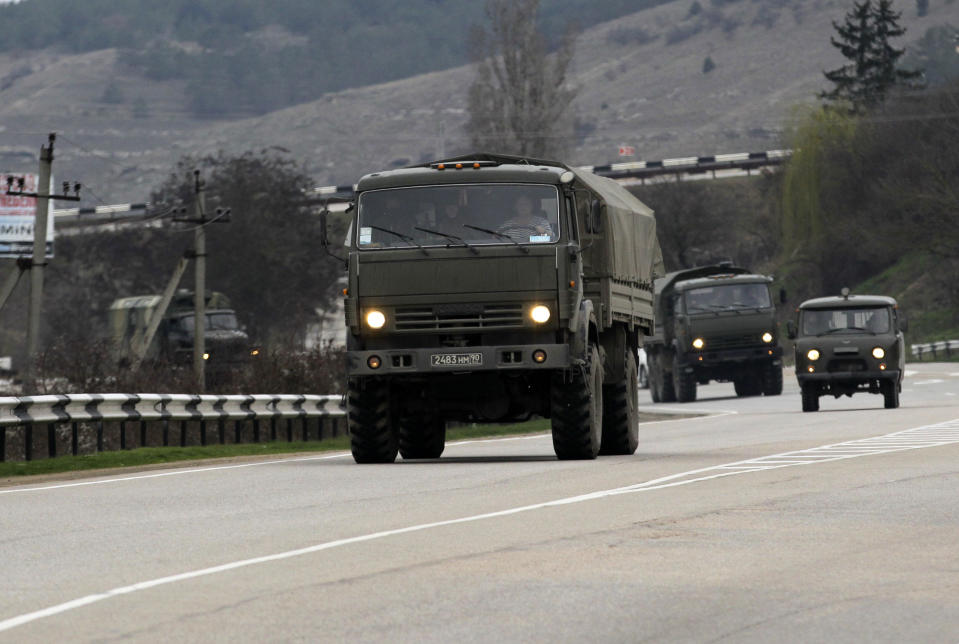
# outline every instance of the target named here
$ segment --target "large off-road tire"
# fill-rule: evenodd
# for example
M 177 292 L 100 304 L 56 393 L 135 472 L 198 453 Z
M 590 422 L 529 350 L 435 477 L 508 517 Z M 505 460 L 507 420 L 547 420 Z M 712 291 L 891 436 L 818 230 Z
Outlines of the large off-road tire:
M 634 351 L 627 348 L 625 362 L 625 374 L 622 381 L 603 386 L 603 407 L 602 438 L 600 454 L 607 455 L 629 455 L 634 453 L 638 446 L 638 370 Z
M 650 363 L 650 382 L 651 394 L 654 402 L 675 402 L 676 398 L 671 375 L 666 369 L 664 365 L 671 354 L 667 352 L 662 352 L 654 357 Z
M 695 401 L 697 394 L 697 382 L 695 373 L 687 373 L 680 363 L 678 355 L 673 358 L 672 382 L 676 400 L 682 403 Z
M 742 397 L 759 396 L 762 392 L 762 387 L 763 383 L 762 376 L 758 374 L 748 374 L 750 375 L 741 376 L 734 379 L 734 389 L 737 396 Z
M 586 369 L 574 369 L 566 374 L 560 373 L 554 375 L 551 384 L 551 418 L 553 446 L 557 457 L 562 460 L 579 459 L 594 459 L 598 455 L 601 443 L 603 410 L 602 388 L 603 370 L 598 347 L 590 344 Z
M 885 380 L 880 383 L 880 390 L 884 398 L 884 407 L 887 409 L 899 408 L 899 386 L 897 382 Z
M 663 377 L 658 367 L 656 358 L 652 357 L 648 357 L 647 359 L 649 370 L 648 375 L 650 396 L 653 403 L 657 403 L 662 402 L 662 386 L 659 381 Z
M 357 463 L 390 463 L 395 461 L 398 451 L 397 433 L 392 425 L 389 383 L 368 378 L 355 378 L 349 380 L 347 398 L 347 416 L 352 455 Z
M 781 365 L 771 363 L 767 363 L 763 368 L 762 373 L 762 381 L 761 386 L 763 395 L 768 396 L 772 396 L 781 395 L 783 388 L 783 370 Z
M 801 386 L 802 406 L 803 412 L 815 412 L 819 410 L 819 396 L 816 384 L 807 382 Z
M 400 419 L 398 436 L 399 452 L 404 460 L 415 459 L 432 459 L 439 458 L 444 451 L 446 434 L 446 424 L 444 420 L 434 415 L 422 415 L 406 416 Z

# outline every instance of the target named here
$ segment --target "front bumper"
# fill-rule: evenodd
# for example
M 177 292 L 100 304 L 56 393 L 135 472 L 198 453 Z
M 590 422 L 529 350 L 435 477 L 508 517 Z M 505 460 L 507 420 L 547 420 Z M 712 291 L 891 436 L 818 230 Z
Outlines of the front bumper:
M 876 380 L 890 380 L 899 382 L 901 371 L 897 369 L 877 370 L 853 371 L 819 372 L 812 373 L 804 372 L 797 372 L 796 376 L 800 386 L 805 382 L 828 382 L 861 383 Z
M 347 352 L 347 376 L 460 373 L 501 370 L 545 370 L 570 368 L 571 364 L 569 348 L 566 344 L 539 344 L 535 345 L 508 345 L 453 348 L 449 347 L 380 349 Z M 534 362 L 532 355 L 537 350 L 545 351 L 546 359 L 542 362 Z M 380 366 L 374 369 L 370 365 L 370 357 L 378 358 Z
M 694 366 L 711 366 L 732 363 L 746 363 L 781 359 L 783 352 L 782 346 L 774 346 L 765 345 L 754 347 L 725 349 L 712 351 L 707 349 L 702 351 L 691 351 L 686 354 L 686 364 Z

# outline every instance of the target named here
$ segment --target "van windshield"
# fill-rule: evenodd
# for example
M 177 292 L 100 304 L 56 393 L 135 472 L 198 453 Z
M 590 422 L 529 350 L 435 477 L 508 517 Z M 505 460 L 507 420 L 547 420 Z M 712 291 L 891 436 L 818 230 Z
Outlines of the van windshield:
M 358 249 L 518 244 L 523 245 L 555 243 L 560 237 L 558 192 L 555 186 L 532 184 L 476 184 L 471 185 L 437 186 L 385 189 L 365 192 L 359 197 L 355 242 Z
M 806 309 L 801 312 L 801 330 L 803 335 L 817 336 L 832 333 L 852 332 L 889 333 L 891 326 L 891 317 L 888 307 L 858 307 L 856 308 L 817 309 Z
M 235 314 L 231 312 L 216 312 L 205 315 L 206 321 L 205 330 L 235 330 L 240 328 Z M 180 318 L 180 323 L 186 331 L 191 332 L 194 330 L 194 316 L 190 315 Z

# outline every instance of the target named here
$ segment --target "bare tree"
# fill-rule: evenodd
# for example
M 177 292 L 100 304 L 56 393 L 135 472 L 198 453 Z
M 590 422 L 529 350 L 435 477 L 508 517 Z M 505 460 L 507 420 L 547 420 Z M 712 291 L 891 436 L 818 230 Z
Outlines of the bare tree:
M 573 137 L 574 127 L 569 107 L 577 91 L 567 83 L 567 72 L 574 53 L 575 33 L 570 26 L 554 51 L 550 54 L 546 39 L 537 29 L 535 22 L 540 0 L 488 0 L 486 12 L 491 28 L 474 27 L 471 37 L 471 57 L 476 64 L 477 76 L 469 90 L 469 118 L 467 132 L 475 149 L 494 152 L 518 154 L 546 158 L 562 158 L 567 142 Z

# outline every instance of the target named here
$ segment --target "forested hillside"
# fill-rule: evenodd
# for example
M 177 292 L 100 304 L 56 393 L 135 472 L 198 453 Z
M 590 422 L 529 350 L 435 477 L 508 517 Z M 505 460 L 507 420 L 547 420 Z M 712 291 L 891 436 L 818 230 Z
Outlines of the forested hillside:
M 55 48 L 75 54 L 117 47 L 120 60 L 151 81 L 184 80 L 191 108 L 197 116 L 209 117 L 259 114 L 314 99 L 328 92 L 380 83 L 467 63 L 470 25 L 482 22 L 485 3 L 456 0 L 328 0 L 321 2 L 298 0 L 174 0 L 168 3 L 145 0 L 31 0 L 0 7 L 0 53 Z M 548 33 L 561 33 L 568 24 L 583 28 L 664 2 L 666 0 L 608 0 L 598 3 L 587 0 L 543 0 L 542 27 Z

